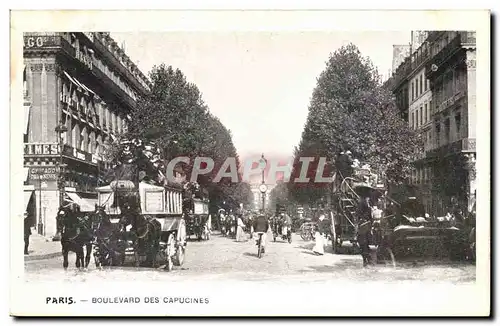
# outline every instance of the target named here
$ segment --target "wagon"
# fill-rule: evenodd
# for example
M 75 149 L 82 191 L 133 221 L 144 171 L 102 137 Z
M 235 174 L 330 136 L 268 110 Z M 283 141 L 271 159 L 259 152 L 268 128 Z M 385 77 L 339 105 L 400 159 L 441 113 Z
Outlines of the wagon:
M 186 225 L 182 213 L 182 189 L 170 186 L 158 186 L 150 184 L 144 182 L 140 182 L 137 187 L 130 181 L 119 180 L 111 183 L 110 185 L 97 188 L 98 196 L 98 203 L 110 217 L 112 223 L 118 223 L 122 216 L 118 202 L 120 193 L 132 193 L 139 197 L 140 207 L 140 214 L 153 218 L 161 224 L 160 241 L 160 247 L 156 257 L 159 262 L 164 262 L 167 270 L 172 270 L 174 265 L 181 266 L 184 262 L 186 243 Z M 134 254 L 129 242 L 125 250 L 125 257 Z
M 208 201 L 202 199 L 196 198 L 185 198 L 183 204 L 183 209 L 185 213 L 185 217 L 188 237 L 195 236 L 199 240 L 210 240 L 210 228 L 209 226 L 211 221 L 209 221 L 209 205 Z

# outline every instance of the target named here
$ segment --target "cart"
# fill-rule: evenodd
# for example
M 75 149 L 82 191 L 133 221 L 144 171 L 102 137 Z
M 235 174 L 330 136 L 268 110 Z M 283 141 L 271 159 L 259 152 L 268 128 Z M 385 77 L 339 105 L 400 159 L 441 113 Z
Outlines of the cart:
M 140 182 L 137 187 L 130 181 L 123 180 L 113 181 L 110 185 L 97 188 L 98 196 L 98 205 L 104 208 L 105 213 L 108 214 L 113 223 L 118 223 L 122 217 L 118 201 L 120 197 L 119 195 L 124 193 L 137 195 L 139 199 L 140 209 L 140 214 L 156 220 L 160 225 L 160 245 L 156 257 L 157 261 L 164 263 L 166 270 L 171 271 L 174 265 L 181 266 L 184 262 L 186 243 L 186 225 L 182 215 L 182 190 L 171 186 L 158 186 L 150 184 L 144 182 Z M 127 242 L 123 254 L 125 258 L 135 254 L 131 245 L 128 235 L 129 231 L 125 230 L 123 237 Z M 144 255 L 140 259 L 145 260 Z

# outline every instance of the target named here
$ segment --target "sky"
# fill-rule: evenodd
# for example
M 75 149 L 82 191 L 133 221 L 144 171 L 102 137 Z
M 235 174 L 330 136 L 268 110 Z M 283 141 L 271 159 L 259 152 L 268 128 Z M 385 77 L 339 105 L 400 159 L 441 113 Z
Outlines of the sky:
M 211 112 L 217 116 L 232 133 L 234 143 L 241 158 L 251 157 L 264 153 L 266 157 L 288 157 L 292 155 L 294 146 L 298 145 L 307 116 L 310 99 L 316 83 L 316 79 L 325 68 L 330 54 L 340 47 L 351 42 L 359 48 L 363 56 L 368 56 L 382 75 L 387 76 L 392 65 L 393 44 L 408 44 L 410 40 L 410 31 L 387 32 L 338 32 L 168 32 L 110 33 L 118 44 L 124 43 L 126 53 L 146 75 L 156 65 L 164 63 L 182 71 L 189 82 L 196 84 Z

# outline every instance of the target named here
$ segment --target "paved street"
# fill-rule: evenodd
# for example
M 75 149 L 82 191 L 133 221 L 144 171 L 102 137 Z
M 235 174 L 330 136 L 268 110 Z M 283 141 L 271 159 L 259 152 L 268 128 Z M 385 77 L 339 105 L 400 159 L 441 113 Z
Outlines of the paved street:
M 382 266 L 363 268 L 361 257 L 357 255 L 335 255 L 331 253 L 331 247 L 327 247 L 324 257 L 312 254 L 313 243 L 304 241 L 294 233 L 292 245 L 280 240 L 270 243 L 264 256 L 260 260 L 256 256 L 256 247 L 253 241 L 239 243 L 216 234 L 208 241 L 192 241 L 188 243 L 185 262 L 182 267 L 175 267 L 172 272 L 144 268 L 126 267 L 101 270 L 96 270 L 92 260 L 88 271 L 78 272 L 74 267 L 74 254 L 70 254 L 70 267 L 66 273 L 62 268 L 62 257 L 25 262 L 27 281 L 65 280 L 73 282 L 83 281 L 158 280 L 181 281 L 189 279 L 217 280 L 228 279 L 243 281 L 266 281 L 283 282 L 287 281 L 310 282 L 339 281 L 360 282 L 425 282 L 470 283 L 475 281 L 475 265 L 468 264 L 419 262 L 415 265 L 410 263 L 402 264 L 395 268 Z

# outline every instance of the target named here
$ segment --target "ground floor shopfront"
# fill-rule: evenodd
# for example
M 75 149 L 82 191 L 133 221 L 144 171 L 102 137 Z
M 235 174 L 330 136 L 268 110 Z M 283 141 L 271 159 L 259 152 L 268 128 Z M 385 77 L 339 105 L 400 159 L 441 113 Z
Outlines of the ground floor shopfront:
M 95 188 L 99 186 L 98 178 L 100 162 L 90 154 L 77 151 L 66 146 L 61 157 L 55 144 L 36 145 L 52 149 L 52 151 L 39 151 L 35 152 L 26 150 L 24 160 L 24 198 L 25 212 L 31 221 L 31 225 L 39 233 L 49 238 L 57 233 L 56 217 L 59 207 L 74 203 L 78 205 L 81 211 L 93 211 L 97 202 L 97 195 Z M 61 173 L 58 166 L 62 160 L 64 167 Z M 57 182 L 63 180 L 62 186 Z
M 452 206 L 457 205 L 464 213 L 472 211 L 475 202 L 476 190 L 476 164 L 475 141 L 471 139 L 463 139 L 432 152 L 428 152 L 426 158 L 417 164 L 421 170 L 428 171 L 428 178 L 424 178 L 424 182 L 418 184 L 423 203 L 428 213 L 437 216 L 443 216 L 452 209 Z

